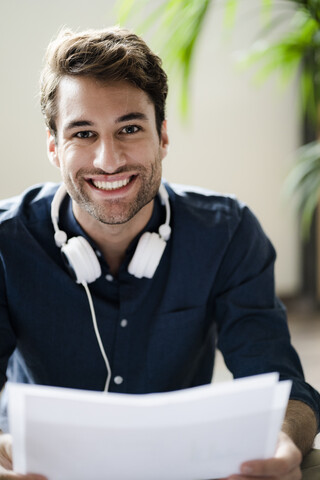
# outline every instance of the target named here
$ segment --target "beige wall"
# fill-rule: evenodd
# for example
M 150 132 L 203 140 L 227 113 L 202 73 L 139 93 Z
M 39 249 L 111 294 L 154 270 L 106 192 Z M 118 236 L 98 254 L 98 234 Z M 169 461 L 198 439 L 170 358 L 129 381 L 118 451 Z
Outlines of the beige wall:
M 218 7 L 212 10 L 201 39 L 196 62 L 191 101 L 192 111 L 188 125 L 182 127 L 176 111 L 175 99 L 178 89 L 172 80 L 168 112 L 168 122 L 171 141 L 170 153 L 164 164 L 164 174 L 168 180 L 199 185 L 223 192 L 231 192 L 250 205 L 279 252 L 276 270 L 277 289 L 280 294 L 294 293 L 299 285 L 299 262 L 298 229 L 293 208 L 282 196 L 282 184 L 291 162 L 291 154 L 299 143 L 298 103 L 296 89 L 292 87 L 282 93 L 273 79 L 259 88 L 253 87 L 252 76 L 249 72 L 237 73 L 234 65 L 233 52 L 248 45 L 257 31 L 260 20 L 257 16 L 257 0 L 245 0 L 239 13 L 236 27 L 228 41 L 224 40 L 221 30 L 222 10 Z M 114 23 L 113 0 L 93 0 L 89 2 L 81 0 L 54 0 L 12 0 L 0 3 L 0 42 L 1 76 L 0 103 L 1 107 L 0 124 L 1 159 L 0 198 L 15 194 L 32 184 L 48 180 L 59 181 L 59 172 L 48 164 L 45 149 L 45 133 L 37 98 L 38 78 L 46 45 L 63 24 L 76 29 L 107 26 Z

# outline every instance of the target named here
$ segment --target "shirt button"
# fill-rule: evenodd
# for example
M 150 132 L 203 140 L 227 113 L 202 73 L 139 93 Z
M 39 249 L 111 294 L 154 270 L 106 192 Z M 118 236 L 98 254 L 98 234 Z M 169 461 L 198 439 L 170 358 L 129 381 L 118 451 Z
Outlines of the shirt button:
M 115 382 L 118 386 L 119 385 L 123 383 L 123 378 L 120 376 L 116 376 L 114 379 L 114 384 Z
M 127 319 L 122 319 L 120 323 L 121 327 L 125 328 L 128 324 L 128 323 Z
M 111 282 L 115 279 L 114 278 L 111 274 L 107 274 L 105 277 L 107 281 Z

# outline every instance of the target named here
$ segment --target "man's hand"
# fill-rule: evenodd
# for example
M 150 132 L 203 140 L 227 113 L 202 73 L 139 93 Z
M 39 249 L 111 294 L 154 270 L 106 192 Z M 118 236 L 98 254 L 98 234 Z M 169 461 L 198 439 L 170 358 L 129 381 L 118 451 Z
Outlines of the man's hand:
M 0 480 L 46 480 L 46 477 L 39 475 L 33 474 L 29 474 L 25 475 L 14 473 L 12 469 L 12 437 L 8 434 L 0 433 Z
M 257 460 L 245 462 L 241 466 L 241 474 L 228 477 L 228 480 L 259 480 L 263 479 L 276 480 L 300 480 L 302 477 L 300 466 L 302 459 L 302 454 L 301 452 L 286 433 L 280 431 L 276 452 L 274 457 L 266 460 Z
M 241 465 L 241 474 L 237 475 L 232 475 L 226 480 L 257 480 L 261 479 L 278 480 L 300 480 L 302 477 L 300 466 L 303 457 L 312 447 L 317 430 L 317 423 L 315 415 L 313 411 L 309 406 L 302 402 L 297 400 L 289 400 L 285 417 L 279 437 L 275 455 L 272 459 L 250 461 L 246 462 Z

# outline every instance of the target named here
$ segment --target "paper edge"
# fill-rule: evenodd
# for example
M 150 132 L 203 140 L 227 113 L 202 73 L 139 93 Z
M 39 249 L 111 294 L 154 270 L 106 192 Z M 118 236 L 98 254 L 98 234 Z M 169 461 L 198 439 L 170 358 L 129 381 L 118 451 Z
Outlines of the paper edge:
M 26 455 L 25 457 L 26 448 L 25 407 L 25 396 L 22 389 L 16 389 L 14 384 L 8 383 L 8 413 L 9 431 L 13 439 L 12 452 L 13 468 L 16 473 L 26 473 Z M 13 412 L 18 412 L 17 416 L 13 416 Z

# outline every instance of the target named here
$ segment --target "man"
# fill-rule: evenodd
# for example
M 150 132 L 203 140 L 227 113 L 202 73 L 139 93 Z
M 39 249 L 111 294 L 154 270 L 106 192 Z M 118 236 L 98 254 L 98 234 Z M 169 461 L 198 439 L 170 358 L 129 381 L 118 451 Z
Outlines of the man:
M 272 459 L 248 462 L 242 466 L 243 478 L 298 479 L 302 457 L 311 449 L 318 426 L 320 402 L 318 393 L 304 381 L 300 362 L 290 343 L 284 309 L 274 294 L 273 266 L 276 253 L 249 209 L 232 198 L 180 187 L 161 184 L 161 163 L 167 152 L 168 138 L 165 111 L 167 80 L 160 61 L 139 37 L 125 30 L 115 28 L 81 33 L 62 32 L 49 47 L 41 82 L 41 104 L 48 130 L 48 154 L 52 163 L 61 170 L 64 188 L 51 184 L 33 187 L 19 197 L 0 203 L 0 370 L 1 388 L 7 380 L 122 393 L 144 393 L 174 390 L 209 383 L 211 379 L 216 339 L 229 369 L 237 377 L 279 370 L 282 379 L 290 378 L 293 382 L 291 398 L 275 455 Z M 20 476 L 12 472 L 9 434 L 0 434 L 0 478 L 40 478 L 34 475 Z M 2 431 L 6 431 L 6 389 L 2 395 Z

